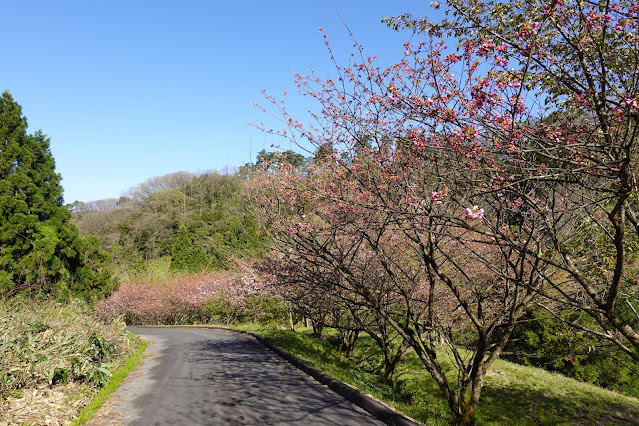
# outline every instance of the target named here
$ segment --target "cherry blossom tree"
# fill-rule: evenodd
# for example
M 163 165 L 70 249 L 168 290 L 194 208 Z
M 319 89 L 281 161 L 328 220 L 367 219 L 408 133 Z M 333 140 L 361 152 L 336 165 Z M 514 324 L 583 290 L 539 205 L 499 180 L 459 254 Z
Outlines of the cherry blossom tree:
M 154 280 L 150 277 L 136 281 L 132 281 L 122 284 L 118 290 L 108 298 L 100 302 L 98 313 L 102 318 L 111 319 L 122 316 L 128 324 L 182 324 L 186 322 L 211 320 L 210 315 L 223 319 L 228 324 L 237 317 L 248 313 L 252 314 L 254 320 L 258 320 L 260 316 L 272 314 L 266 308 L 275 297 L 258 277 L 252 267 L 246 264 L 239 263 L 234 266 L 233 270 L 204 272 L 197 274 L 177 274 L 162 280 Z
M 353 351 L 360 332 L 366 332 L 378 345 L 383 355 L 383 376 L 387 379 L 391 378 L 400 360 L 406 353 L 408 346 L 404 339 L 391 332 L 388 322 L 368 306 L 368 302 L 359 295 L 326 260 L 321 252 L 318 256 L 313 251 L 287 250 L 278 256 L 270 258 L 262 264 L 260 269 L 266 280 L 271 282 L 274 292 L 281 295 L 286 301 L 290 302 L 296 311 L 311 320 L 315 335 L 320 336 L 322 327 L 329 327 L 337 330 L 342 341 L 342 351 L 350 355 Z M 361 281 L 366 281 L 369 286 L 372 282 L 373 269 L 362 269 L 359 276 Z M 299 241 L 314 237 L 299 234 Z M 287 247 L 286 243 L 282 241 L 280 247 Z
M 389 378 L 408 345 L 413 348 L 441 389 L 460 422 L 472 422 L 486 372 L 499 355 L 519 318 L 533 298 L 533 292 L 517 285 L 517 280 L 534 280 L 534 271 L 511 250 L 501 249 L 480 233 L 453 226 L 436 216 L 432 209 L 445 209 L 436 195 L 419 202 L 420 213 L 401 211 L 407 202 L 414 208 L 403 185 L 396 185 L 399 169 L 392 174 L 381 173 L 377 162 L 362 160 L 381 157 L 367 148 L 366 157 L 349 159 L 348 166 L 333 159 L 325 163 L 318 161 L 311 167 L 301 170 L 282 164 L 276 174 L 269 169 L 254 178 L 265 225 L 272 230 L 281 267 L 275 275 L 285 292 L 303 295 L 305 303 L 328 313 L 332 304 L 342 308 L 350 307 L 356 322 L 373 336 L 384 350 L 386 374 Z M 403 342 L 393 352 L 383 328 L 376 334 L 371 319 L 382 320 L 381 324 L 392 327 Z M 444 366 L 447 362 L 453 365 L 458 373 L 448 378 Z M 344 167 L 361 167 L 359 174 L 344 173 Z M 472 212 L 471 220 L 481 220 L 480 212 Z
M 457 117 L 458 122 L 479 129 L 477 141 L 491 152 L 483 177 L 473 174 L 475 189 L 467 188 L 466 197 L 486 209 L 492 237 L 520 252 L 525 252 L 550 271 L 546 273 L 545 307 L 555 314 L 568 308 L 586 313 L 593 321 L 570 324 L 598 335 L 614 343 L 633 359 L 639 362 L 639 307 L 636 263 L 639 234 L 637 215 L 637 143 L 639 115 L 639 4 L 635 1 L 550 1 L 476 2 L 452 0 L 448 3 L 450 20 L 434 23 L 406 16 L 386 20 L 393 27 L 406 27 L 436 36 L 461 36 L 461 58 L 478 58 L 474 64 L 490 65 L 490 71 L 472 79 L 466 95 L 455 99 L 481 112 Z M 402 108 L 412 118 L 419 120 L 430 114 L 426 109 Z M 509 101 L 515 107 L 504 108 L 495 102 Z
M 418 31 L 420 40 L 403 45 L 405 60 L 383 69 L 358 46 L 347 67 L 335 63 L 337 78 L 323 79 L 315 75 L 296 76 L 301 93 L 319 102 L 314 125 L 305 125 L 291 117 L 282 102 L 273 98 L 270 113 L 280 118 L 284 129 L 272 131 L 304 149 L 315 149 L 315 163 L 301 171 L 284 164 L 259 176 L 259 200 L 282 255 L 325 267 L 328 285 L 356 294 L 362 305 L 382 316 L 413 348 L 446 397 L 458 423 L 472 424 L 485 373 L 503 348 L 524 309 L 536 300 L 556 315 L 568 307 L 586 313 L 592 321 L 572 325 L 598 333 L 636 359 L 639 346 L 637 304 L 636 253 L 639 246 L 636 171 L 637 122 L 639 118 L 637 3 L 630 1 L 546 1 L 518 0 L 509 3 L 453 0 L 448 3 L 447 20 L 436 23 L 404 16 L 386 20 L 390 26 Z M 444 347 L 458 372 L 452 381 L 444 374 L 439 356 Z M 460 40 L 457 49 L 448 46 L 453 36 Z

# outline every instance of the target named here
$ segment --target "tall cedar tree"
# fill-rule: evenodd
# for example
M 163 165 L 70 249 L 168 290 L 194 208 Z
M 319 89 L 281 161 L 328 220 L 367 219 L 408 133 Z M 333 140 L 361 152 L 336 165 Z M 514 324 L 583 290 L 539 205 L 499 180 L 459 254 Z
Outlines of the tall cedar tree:
M 70 223 L 71 214 L 63 205 L 61 178 L 55 171 L 55 163 L 49 147 L 50 140 L 39 131 L 32 135 L 27 133 L 27 120 L 22 114 L 22 108 L 6 90 L 0 98 L 0 295 L 9 295 L 24 290 L 33 293 L 42 292 L 59 296 L 71 293 L 86 297 L 103 296 L 106 288 L 112 288 L 114 283 L 110 272 L 108 255 L 99 249 L 99 242 L 94 238 L 81 239 L 76 227 Z
M 188 231 L 184 225 L 181 225 L 178 232 L 176 239 L 172 248 L 172 255 L 170 268 L 173 270 L 195 272 L 202 270 L 209 262 L 206 254 L 199 244 L 191 239 Z

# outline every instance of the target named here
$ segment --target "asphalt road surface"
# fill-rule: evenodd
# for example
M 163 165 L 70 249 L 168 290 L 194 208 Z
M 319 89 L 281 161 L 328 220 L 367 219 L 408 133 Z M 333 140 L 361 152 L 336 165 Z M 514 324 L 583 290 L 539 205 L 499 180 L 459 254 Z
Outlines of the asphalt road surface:
M 151 342 L 147 350 L 150 354 L 142 365 L 135 370 L 96 417 L 92 424 L 145 425 L 372 425 L 383 425 L 380 421 L 292 366 L 251 337 L 234 333 L 208 329 L 180 328 L 144 328 L 130 328 L 130 330 Z

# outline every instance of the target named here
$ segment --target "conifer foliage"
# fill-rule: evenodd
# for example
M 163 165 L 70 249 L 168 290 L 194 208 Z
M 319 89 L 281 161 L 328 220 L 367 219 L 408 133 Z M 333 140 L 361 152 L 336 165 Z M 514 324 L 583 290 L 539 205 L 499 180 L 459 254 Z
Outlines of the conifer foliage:
M 99 242 L 89 238 L 85 239 L 80 238 L 77 228 L 70 223 L 71 214 L 63 205 L 61 178 L 55 171 L 55 163 L 51 152 L 49 139 L 39 131 L 32 134 L 27 133 L 27 120 L 22 114 L 22 108 L 6 90 L 0 97 L 0 295 L 8 295 L 24 290 L 31 292 L 42 292 L 59 296 L 73 294 L 87 297 L 103 295 L 113 284 L 108 255 L 99 249 Z
M 179 229 L 175 242 L 172 249 L 171 263 L 170 267 L 172 270 L 194 272 L 198 272 L 208 265 L 208 258 L 205 252 L 200 245 L 193 241 L 190 237 L 188 231 L 183 224 Z

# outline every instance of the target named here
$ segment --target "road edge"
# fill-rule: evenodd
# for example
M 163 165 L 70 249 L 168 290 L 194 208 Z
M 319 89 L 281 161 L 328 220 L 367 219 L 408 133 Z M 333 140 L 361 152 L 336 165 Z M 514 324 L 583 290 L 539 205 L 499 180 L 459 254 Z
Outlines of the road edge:
M 83 407 L 76 417 L 73 418 L 69 424 L 71 426 L 84 425 L 92 419 L 104 404 L 111 396 L 124 382 L 134 368 L 142 362 L 141 358 L 146 352 L 148 342 L 142 339 L 136 338 L 137 343 L 137 347 L 121 368 L 115 371 L 110 377 L 106 385 L 98 391 L 88 404 Z

